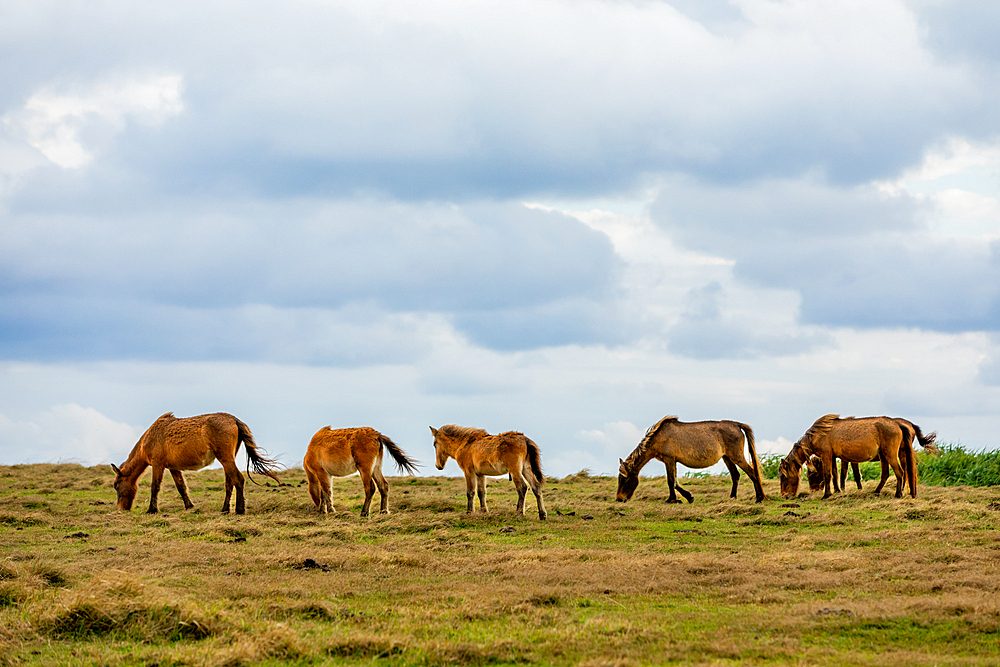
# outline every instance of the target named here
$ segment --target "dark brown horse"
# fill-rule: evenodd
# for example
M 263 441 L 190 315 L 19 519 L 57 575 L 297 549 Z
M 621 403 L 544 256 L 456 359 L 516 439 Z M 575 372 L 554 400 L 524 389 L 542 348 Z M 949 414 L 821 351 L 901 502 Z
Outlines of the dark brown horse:
M 430 427 L 434 440 L 437 470 L 443 469 L 449 457 L 454 458 L 464 473 L 467 484 L 467 513 L 473 513 L 473 497 L 478 494 L 481 511 L 488 512 L 486 504 L 486 476 L 497 476 L 509 474 L 518 494 L 516 512 L 523 517 L 526 493 L 529 486 L 536 497 L 539 519 L 543 520 L 547 518 L 542 495 L 543 476 L 540 460 L 540 451 L 536 443 L 519 432 L 509 432 L 493 435 L 482 429 L 452 425 L 447 425 L 437 429 Z
M 832 414 L 819 418 L 793 447 L 789 454 L 779 463 L 779 478 L 782 496 L 789 498 L 797 496 L 801 468 L 811 455 L 817 456 L 825 490 L 824 499 L 832 495 L 830 488 L 835 458 L 857 463 L 871 461 L 880 456 L 883 462 L 883 477 L 874 493 L 879 493 L 888 478 L 888 468 L 892 467 L 897 479 L 896 498 L 902 497 L 903 484 L 909 482 L 911 496 L 916 497 L 916 467 L 912 447 L 912 438 L 907 427 L 888 417 L 844 418 Z
M 157 499 L 164 470 L 169 470 L 187 510 L 193 507 L 182 471 L 202 469 L 217 459 L 224 469 L 226 492 L 222 512 L 229 513 L 232 490 L 236 488 L 236 514 L 245 514 L 244 479 L 234 460 L 241 443 L 245 444 L 248 476 L 251 464 L 255 472 L 266 475 L 280 482 L 274 471 L 277 467 L 276 461 L 266 458 L 258 451 L 249 428 L 234 416 L 224 413 L 217 413 L 179 419 L 168 412 L 155 421 L 140 438 L 121 467 L 111 466 L 116 474 L 114 485 L 118 497 L 117 508 L 127 511 L 131 509 L 137 490 L 138 480 L 148 467 L 152 468 L 151 496 L 148 513 L 158 512 Z
M 731 497 L 736 498 L 739 476 L 738 468 L 742 468 L 753 481 L 758 504 L 764 499 L 759 464 L 755 449 L 753 431 L 748 425 L 732 421 L 707 421 L 691 423 L 680 422 L 675 416 L 667 416 L 649 428 L 640 444 L 625 460 L 621 459 L 616 500 L 623 503 L 630 499 L 638 485 L 638 472 L 653 458 L 665 463 L 669 492 L 668 503 L 678 503 L 675 490 L 690 502 L 694 502 L 692 495 L 676 483 L 676 466 L 678 462 L 689 468 L 706 468 L 723 459 L 732 477 Z M 744 435 L 752 463 L 748 463 L 744 455 Z
M 417 473 L 416 462 L 406 456 L 402 449 L 387 437 L 370 427 L 335 429 L 328 426 L 319 430 L 310 441 L 303 462 L 308 481 L 310 495 L 315 506 L 325 514 L 333 511 L 331 489 L 331 476 L 342 477 L 359 472 L 365 492 L 365 499 L 361 514 L 362 518 L 368 516 L 373 496 L 377 487 L 380 494 L 380 513 L 388 514 L 388 483 L 381 471 L 383 456 L 383 447 L 390 453 L 400 472 Z

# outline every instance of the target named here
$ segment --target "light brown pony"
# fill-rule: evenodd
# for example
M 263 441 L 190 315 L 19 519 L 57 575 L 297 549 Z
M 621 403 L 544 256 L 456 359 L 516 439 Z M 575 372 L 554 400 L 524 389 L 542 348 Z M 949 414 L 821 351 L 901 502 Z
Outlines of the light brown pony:
M 888 417 L 844 418 L 832 414 L 819 418 L 793 447 L 789 454 L 779 463 L 779 477 L 781 492 L 784 497 L 791 498 L 797 496 L 799 477 L 802 465 L 812 454 L 817 456 L 825 490 L 824 499 L 832 495 L 830 489 L 834 457 L 851 462 L 868 462 L 880 457 L 883 462 L 883 476 L 874 493 L 879 493 L 888 478 L 888 468 L 892 467 L 897 480 L 896 497 L 901 498 L 904 484 L 909 483 L 911 496 L 916 497 L 916 467 L 912 447 L 912 439 L 909 428 Z
M 400 472 L 416 473 L 416 462 L 408 457 L 392 440 L 370 427 L 336 429 L 326 426 L 318 431 L 310 441 L 303 462 L 309 485 L 309 493 L 315 506 L 324 514 L 333 512 L 331 482 L 331 476 L 342 477 L 359 472 L 365 492 L 365 500 L 361 513 L 362 517 L 368 517 L 373 496 L 377 487 L 380 494 L 380 513 L 388 514 L 388 483 L 382 473 L 383 447 L 389 451 Z
M 217 413 L 178 419 L 168 412 L 156 420 L 140 438 L 121 467 L 111 466 L 116 474 L 114 485 L 118 497 L 117 505 L 120 510 L 130 511 L 137 492 L 138 481 L 148 466 L 152 468 L 151 497 L 147 513 L 158 512 L 157 501 L 164 470 L 170 471 L 186 509 L 193 507 L 182 471 L 202 469 L 217 459 L 225 471 L 225 499 L 222 512 L 229 513 L 232 490 L 236 487 L 236 514 L 245 514 L 244 479 L 234 460 L 241 443 L 245 444 L 248 476 L 252 464 L 255 472 L 266 475 L 280 482 L 274 472 L 277 462 L 264 456 L 258 451 L 249 428 L 242 421 L 227 413 Z
M 934 452 L 939 451 L 935 444 L 937 435 L 935 431 L 924 436 L 919 426 L 903 418 L 892 418 L 901 426 L 905 442 L 903 446 L 912 446 L 916 440 L 925 451 Z M 808 479 L 811 491 L 817 491 L 824 485 L 824 476 L 820 459 L 813 454 L 806 463 Z M 846 481 L 848 465 L 850 464 L 858 491 L 862 489 L 861 477 L 858 462 L 851 462 L 841 459 L 839 489 L 836 476 L 833 477 L 834 492 L 839 493 L 842 489 L 846 492 Z M 888 464 L 880 455 L 872 460 L 882 463 L 882 480 L 888 478 Z M 832 470 L 836 473 L 836 458 Z M 904 466 L 904 477 L 908 474 Z
M 708 421 L 689 423 L 680 422 L 676 416 L 667 416 L 649 428 L 638 446 L 620 465 L 616 498 L 618 502 L 625 502 L 631 498 L 639 483 L 638 474 L 645 464 L 655 458 L 665 464 L 669 490 L 668 503 L 678 503 L 675 490 L 689 502 L 693 502 L 693 496 L 676 482 L 676 466 L 678 462 L 689 468 L 706 468 L 723 459 L 732 477 L 731 497 L 736 498 L 739 476 L 739 468 L 743 469 L 753 482 L 758 503 L 764 499 L 759 463 L 755 450 L 754 436 L 750 426 L 734 421 Z M 748 463 L 744 455 L 744 435 L 748 447 L 752 464 Z
M 478 494 L 481 511 L 488 512 L 486 504 L 486 476 L 510 475 L 518 494 L 516 512 L 523 517 L 526 493 L 529 485 L 536 498 L 539 518 L 544 521 L 547 517 L 542 495 L 544 479 L 540 461 L 540 451 L 535 442 L 518 432 L 509 432 L 493 435 L 482 429 L 452 425 L 446 425 L 438 429 L 430 427 L 434 440 L 437 470 L 443 469 L 449 457 L 454 458 L 464 473 L 467 485 L 467 513 L 473 513 L 473 497 Z

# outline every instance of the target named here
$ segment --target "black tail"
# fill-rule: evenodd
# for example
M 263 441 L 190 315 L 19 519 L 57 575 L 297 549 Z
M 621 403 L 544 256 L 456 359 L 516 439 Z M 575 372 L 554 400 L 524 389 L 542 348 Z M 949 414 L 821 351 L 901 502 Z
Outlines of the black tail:
M 280 483 L 280 479 L 273 472 L 281 467 L 276 460 L 265 457 L 258 449 L 248 426 L 237 418 L 236 421 L 239 430 L 238 443 L 242 442 L 245 446 L 247 457 L 247 474 L 249 479 L 256 484 L 259 484 L 252 477 L 250 470 L 251 464 L 255 473 L 265 475 Z
M 527 448 L 528 461 L 533 474 L 541 485 L 545 480 L 540 461 L 540 451 L 538 446 L 529 438 L 525 437 Z
M 379 434 L 379 441 L 388 451 L 396 463 L 399 472 L 405 472 L 411 475 L 415 475 L 417 471 L 418 462 L 410 458 L 403 452 L 399 446 L 386 436 Z

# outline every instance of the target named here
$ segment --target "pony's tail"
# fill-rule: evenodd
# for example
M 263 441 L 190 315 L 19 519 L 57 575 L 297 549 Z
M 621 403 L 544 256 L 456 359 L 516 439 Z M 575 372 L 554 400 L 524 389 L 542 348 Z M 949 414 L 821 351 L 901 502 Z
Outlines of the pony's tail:
M 280 480 L 273 471 L 281 466 L 276 460 L 265 457 L 258 449 L 248 426 L 240 420 L 234 418 L 238 426 L 238 445 L 241 441 L 245 446 L 247 457 L 247 474 L 251 481 L 258 484 L 252 477 L 250 470 L 251 464 L 256 473 L 265 475 L 280 483 Z
M 408 457 L 399 446 L 386 436 L 379 434 L 379 443 L 386 448 L 396 463 L 399 472 L 405 472 L 411 475 L 415 475 L 417 471 L 418 462 Z
M 525 437 L 527 448 L 528 461 L 533 474 L 540 485 L 545 482 L 545 478 L 541 467 L 540 456 L 540 450 L 536 443 L 529 438 Z
M 910 424 L 914 430 L 917 438 L 922 448 L 931 452 L 936 453 L 940 451 L 940 450 L 935 443 L 937 435 L 937 432 L 932 432 L 925 436 L 922 433 L 919 427 L 911 422 Z
M 755 441 L 753 432 L 750 426 L 742 423 L 738 423 L 739 427 L 743 432 L 746 438 L 749 451 L 754 471 L 758 480 L 762 484 L 763 480 L 762 480 L 759 462 L 755 448 Z

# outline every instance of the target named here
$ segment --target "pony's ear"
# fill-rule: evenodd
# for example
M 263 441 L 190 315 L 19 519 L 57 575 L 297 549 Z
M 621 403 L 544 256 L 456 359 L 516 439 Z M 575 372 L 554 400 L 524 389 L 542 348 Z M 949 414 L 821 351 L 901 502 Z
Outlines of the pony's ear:
M 620 461 L 620 465 L 624 465 L 624 460 L 620 458 L 619 461 Z
M 431 426 L 432 427 L 429 427 L 432 434 L 436 436 L 438 432 L 438 430 Z
M 114 464 L 110 464 L 114 472 L 119 476 L 122 474 L 120 469 L 115 465 Z

